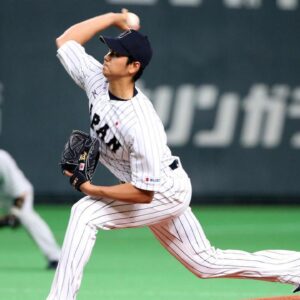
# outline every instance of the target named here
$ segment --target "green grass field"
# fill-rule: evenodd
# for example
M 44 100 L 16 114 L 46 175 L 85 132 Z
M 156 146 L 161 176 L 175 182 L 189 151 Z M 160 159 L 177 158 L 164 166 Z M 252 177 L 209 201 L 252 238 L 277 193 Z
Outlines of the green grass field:
M 120 230 L 105 232 L 100 231 L 92 257 L 85 270 L 82 284 L 78 298 L 80 300 L 100 299 L 111 300 L 191 300 L 195 299 L 208 300 L 236 300 L 267 296 L 289 295 L 294 287 L 287 285 L 250 280 L 218 279 L 201 280 L 197 278 L 187 270 L 163 249 L 147 228 L 136 229 Z M 279 249 L 300 250 L 299 234 L 300 230 L 300 207 L 214 207 L 201 206 L 193 208 L 212 244 L 216 247 L 226 249 L 240 249 L 248 251 L 255 251 L 265 249 Z M 54 272 L 45 269 L 46 262 L 33 242 L 21 227 L 17 230 L 5 229 L 0 231 L 1 238 L 0 257 L 0 300 L 38 300 L 45 299 L 50 287 Z M 52 228 L 59 242 L 62 243 L 69 215 L 70 207 L 66 206 L 36 206 L 37 211 L 42 215 Z

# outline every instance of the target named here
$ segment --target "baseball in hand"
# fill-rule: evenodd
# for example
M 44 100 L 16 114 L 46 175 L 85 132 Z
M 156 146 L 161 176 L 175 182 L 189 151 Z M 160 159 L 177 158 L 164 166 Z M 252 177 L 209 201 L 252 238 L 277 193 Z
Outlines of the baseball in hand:
M 138 15 L 135 14 L 131 12 L 128 12 L 127 15 L 127 21 L 126 19 L 127 24 L 131 29 L 138 30 L 140 27 L 140 20 L 138 16 Z

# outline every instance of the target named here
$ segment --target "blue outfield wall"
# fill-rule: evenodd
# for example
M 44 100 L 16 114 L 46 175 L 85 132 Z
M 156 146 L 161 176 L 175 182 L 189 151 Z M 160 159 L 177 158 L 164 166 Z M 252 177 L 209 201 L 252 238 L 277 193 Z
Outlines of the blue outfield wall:
M 297 203 L 300 193 L 299 177 L 300 173 L 300 54 L 299 30 L 300 26 L 300 0 L 258 0 L 109 0 L 103 1 L 51 0 L 1 0 L 0 5 L 0 139 L 1 147 L 11 152 L 34 185 L 39 198 L 53 201 L 58 197 L 73 198 L 76 194 L 61 175 L 58 166 L 59 157 L 66 139 L 72 129 L 89 130 L 88 107 L 85 95 L 70 79 L 56 58 L 55 38 L 72 24 L 104 12 L 117 11 L 124 7 L 140 14 L 143 32 L 148 34 L 154 49 L 153 61 L 138 84 L 143 87 L 153 102 L 166 128 L 169 143 L 174 154 L 180 156 L 183 164 L 192 179 L 194 198 L 199 202 L 210 199 L 232 203 L 234 199 L 262 199 L 269 201 L 276 199 L 282 204 L 291 199 Z M 101 60 L 107 49 L 96 39 L 86 45 L 86 50 Z M 100 167 L 94 180 L 102 184 L 109 184 L 117 182 L 107 171 Z M 104 34 L 118 34 L 117 29 L 109 29 Z

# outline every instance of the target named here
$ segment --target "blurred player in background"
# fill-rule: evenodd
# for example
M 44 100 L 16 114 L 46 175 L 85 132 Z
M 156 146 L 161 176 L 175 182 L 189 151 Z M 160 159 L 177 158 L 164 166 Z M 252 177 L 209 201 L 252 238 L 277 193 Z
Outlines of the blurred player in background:
M 0 218 L 0 228 L 10 227 L 11 228 L 15 228 L 22 224 L 38 246 L 39 248 L 46 258 L 48 263 L 47 268 L 51 269 L 55 269 L 59 259 L 60 249 L 54 238 L 53 234 L 45 222 L 33 209 L 33 198 L 34 194 L 32 185 L 24 175 L 17 165 L 15 161 L 9 153 L 1 149 L 0 150 L 0 202 L 5 209 L 10 212 Z
M 49 296 L 47 300 L 71 300 L 76 299 L 83 275 L 83 270 L 92 252 L 99 229 L 106 230 L 148 226 L 160 243 L 188 269 L 200 278 L 248 278 L 286 283 L 298 286 L 300 282 L 300 253 L 294 251 L 266 250 L 253 253 L 237 250 L 224 250 L 213 248 L 189 206 L 192 192 L 190 180 L 183 168 L 178 157 L 173 156 L 167 144 L 167 139 L 163 125 L 148 98 L 134 85 L 151 59 L 152 51 L 148 38 L 139 32 L 128 28 L 126 13 L 107 13 L 73 25 L 57 39 L 58 57 L 70 76 L 86 92 L 89 102 L 91 135 L 100 141 L 100 161 L 123 183 L 111 186 L 95 185 L 86 180 L 79 169 L 70 174 L 72 184 L 87 195 L 73 206 L 62 249 L 62 253 Z M 87 54 L 83 45 L 100 32 L 113 25 L 125 31 L 117 37 L 99 37 L 108 46 L 108 52 L 104 57 L 103 64 L 91 56 Z

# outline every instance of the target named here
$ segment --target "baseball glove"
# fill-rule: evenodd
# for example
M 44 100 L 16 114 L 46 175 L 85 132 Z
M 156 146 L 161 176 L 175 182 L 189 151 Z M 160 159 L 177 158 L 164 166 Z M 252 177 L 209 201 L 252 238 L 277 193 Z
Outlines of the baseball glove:
M 99 157 L 99 143 L 98 139 L 90 137 L 91 136 L 79 130 L 73 130 L 66 144 L 62 153 L 61 158 L 60 164 L 62 172 L 68 171 L 73 174 L 70 178 L 70 182 L 72 186 L 76 189 L 80 191 L 80 185 L 87 181 L 91 181 L 97 166 Z

